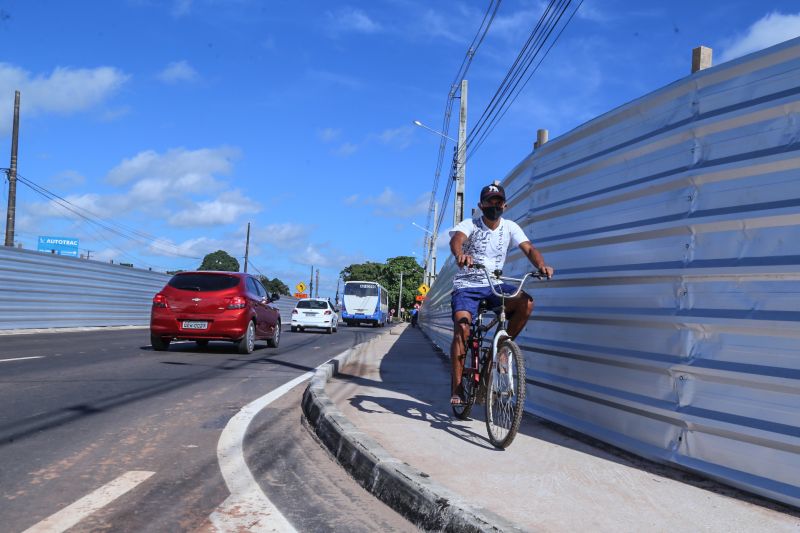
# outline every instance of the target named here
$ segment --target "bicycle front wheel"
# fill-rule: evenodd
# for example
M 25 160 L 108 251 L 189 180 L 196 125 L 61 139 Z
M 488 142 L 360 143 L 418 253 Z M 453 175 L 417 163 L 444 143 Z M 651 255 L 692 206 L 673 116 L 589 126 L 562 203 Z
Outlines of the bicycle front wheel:
M 514 341 L 507 339 L 499 344 L 495 360 L 492 364 L 492 371 L 488 381 L 486 404 L 486 424 L 490 442 L 497 448 L 505 449 L 511 444 L 516 435 L 522 420 L 526 389 L 526 374 L 524 360 L 521 350 Z

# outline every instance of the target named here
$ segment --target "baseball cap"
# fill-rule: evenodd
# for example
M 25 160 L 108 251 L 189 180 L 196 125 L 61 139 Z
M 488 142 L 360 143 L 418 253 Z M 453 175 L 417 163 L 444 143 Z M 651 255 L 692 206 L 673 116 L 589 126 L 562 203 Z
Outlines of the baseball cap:
M 491 184 L 486 186 L 481 189 L 480 197 L 480 201 L 483 202 L 489 199 L 494 197 L 498 197 L 505 201 L 506 197 L 504 189 L 498 182 L 494 182 Z

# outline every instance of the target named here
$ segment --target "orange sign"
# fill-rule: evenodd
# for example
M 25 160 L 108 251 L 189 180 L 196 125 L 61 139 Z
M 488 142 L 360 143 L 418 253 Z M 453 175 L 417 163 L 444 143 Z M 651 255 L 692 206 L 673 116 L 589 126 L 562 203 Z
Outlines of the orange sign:
M 417 301 L 423 301 L 427 298 L 423 295 L 417 295 L 416 298 Z
M 294 296 L 296 298 L 302 299 L 303 298 L 308 298 L 308 295 L 305 293 L 295 293 Z

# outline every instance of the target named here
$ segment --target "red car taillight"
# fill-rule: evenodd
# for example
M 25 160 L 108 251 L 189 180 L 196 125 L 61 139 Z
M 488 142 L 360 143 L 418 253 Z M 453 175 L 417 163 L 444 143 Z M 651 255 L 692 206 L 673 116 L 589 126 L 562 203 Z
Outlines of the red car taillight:
M 163 294 L 159 293 L 154 296 L 153 301 L 153 307 L 160 308 L 167 308 L 168 306 L 167 300 L 165 296 Z
M 324 313 L 324 315 L 331 315 L 331 311 L 330 310 L 326 310 Z
M 241 309 L 246 307 L 246 299 L 240 296 L 236 296 L 231 298 L 226 298 L 227 305 L 227 309 Z

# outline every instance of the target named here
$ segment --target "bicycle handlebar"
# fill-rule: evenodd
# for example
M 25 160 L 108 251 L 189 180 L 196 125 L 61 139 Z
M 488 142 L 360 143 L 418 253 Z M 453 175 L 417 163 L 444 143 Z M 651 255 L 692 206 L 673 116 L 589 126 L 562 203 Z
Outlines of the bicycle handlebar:
M 492 274 L 483 264 L 477 263 L 472 263 L 471 268 L 479 269 L 483 270 L 489 283 L 489 286 L 494 294 L 498 297 L 505 298 L 515 298 L 522 292 L 522 288 L 529 277 L 535 277 L 539 279 L 545 279 L 545 278 L 540 271 L 532 272 L 534 271 L 528 272 L 521 278 L 502 277 L 502 270 L 495 270 Z M 505 294 L 496 290 L 491 277 L 493 274 L 496 279 L 502 281 L 514 281 L 519 283 L 519 284 L 513 294 Z

